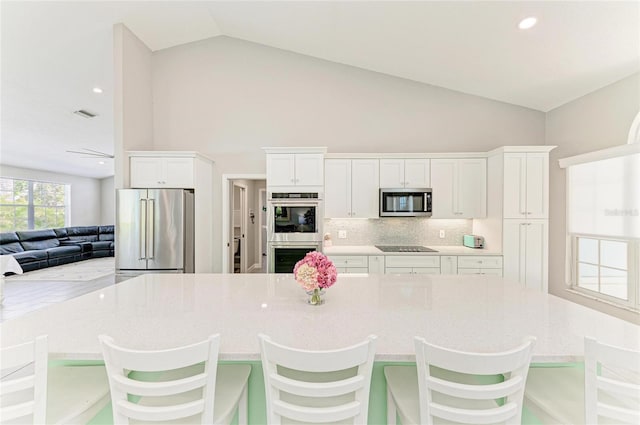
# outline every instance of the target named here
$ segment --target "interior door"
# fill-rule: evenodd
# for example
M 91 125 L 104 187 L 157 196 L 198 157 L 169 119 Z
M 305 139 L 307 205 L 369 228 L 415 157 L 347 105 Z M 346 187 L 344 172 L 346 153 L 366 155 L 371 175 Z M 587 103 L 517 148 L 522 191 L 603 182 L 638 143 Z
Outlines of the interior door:
M 232 248 L 233 266 L 231 270 L 235 273 L 246 273 L 247 269 L 247 261 L 248 251 L 247 246 L 248 242 L 247 233 L 247 224 L 246 219 L 247 215 L 247 187 L 239 184 L 233 183 L 232 189 L 233 197 L 231 204 L 233 205 L 232 223 L 233 233 L 233 243 Z
M 184 228 L 185 219 L 184 210 L 184 194 L 182 189 L 149 189 L 147 205 L 147 268 L 151 270 L 184 270 L 184 243 L 185 239 Z

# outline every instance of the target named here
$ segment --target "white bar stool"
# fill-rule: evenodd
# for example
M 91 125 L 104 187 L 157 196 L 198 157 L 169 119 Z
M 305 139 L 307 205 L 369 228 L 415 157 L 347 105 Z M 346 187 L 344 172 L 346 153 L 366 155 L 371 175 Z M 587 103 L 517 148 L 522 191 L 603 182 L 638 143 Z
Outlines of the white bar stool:
M 116 345 L 111 337 L 99 335 L 108 374 L 111 393 L 114 424 L 129 424 L 130 420 L 141 421 L 183 424 L 229 424 L 237 411 L 239 424 L 246 424 L 248 407 L 247 398 L 247 386 L 251 369 L 251 365 L 218 365 L 219 335 L 210 336 L 207 340 L 186 346 L 162 350 L 143 351 L 124 348 Z
M 398 415 L 403 425 L 412 424 L 433 424 L 435 418 L 446 421 L 470 424 L 504 423 L 509 424 L 520 424 L 521 420 L 524 388 L 535 338 L 529 336 L 523 344 L 511 350 L 495 353 L 475 353 L 458 351 L 429 344 L 424 339 L 416 337 L 415 342 L 417 366 L 388 366 L 383 369 L 387 383 L 387 424 L 396 424 Z M 505 380 L 496 383 L 488 377 L 502 375 Z M 504 402 L 501 406 L 495 401 L 504 397 Z
M 289 347 L 273 342 L 267 335 L 259 335 L 265 384 L 267 408 L 267 423 L 272 424 L 280 424 L 284 421 L 298 421 L 308 423 L 322 423 L 335 422 L 361 424 L 367 424 L 370 385 L 375 351 L 376 336 L 371 335 L 363 342 L 347 348 L 324 351 L 309 351 Z
M 0 382 L 0 423 L 67 424 L 83 424 L 89 422 L 109 401 L 109 386 L 104 366 L 55 366 L 48 368 L 47 336 L 40 336 L 34 341 L 4 349 L 0 353 L 0 363 L 2 370 L 2 378 Z

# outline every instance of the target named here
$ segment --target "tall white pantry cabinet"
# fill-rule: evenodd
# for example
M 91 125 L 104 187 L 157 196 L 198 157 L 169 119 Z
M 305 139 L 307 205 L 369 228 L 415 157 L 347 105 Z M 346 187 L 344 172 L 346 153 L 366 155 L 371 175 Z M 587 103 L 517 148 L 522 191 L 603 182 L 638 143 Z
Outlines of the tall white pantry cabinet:
M 548 244 L 549 220 L 549 152 L 556 146 L 506 146 L 490 152 L 488 156 L 488 200 L 489 206 L 488 217 L 496 223 L 495 232 L 489 236 L 500 240 L 502 247 L 504 277 L 516 281 L 529 288 L 537 289 L 544 293 L 548 292 L 548 261 L 549 249 Z

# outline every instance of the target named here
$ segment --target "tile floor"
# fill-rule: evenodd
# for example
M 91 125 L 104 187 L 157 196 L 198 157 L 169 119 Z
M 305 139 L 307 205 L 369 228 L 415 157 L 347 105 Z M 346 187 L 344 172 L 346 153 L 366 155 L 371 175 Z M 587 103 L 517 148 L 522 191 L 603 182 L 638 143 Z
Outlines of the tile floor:
M 117 283 L 115 273 L 92 280 L 84 281 L 46 280 L 27 280 L 28 273 L 24 273 L 19 281 L 6 280 L 4 288 L 4 301 L 0 308 L 0 322 L 13 319 L 38 309 L 92 292 Z M 88 262 L 93 260 L 85 260 Z

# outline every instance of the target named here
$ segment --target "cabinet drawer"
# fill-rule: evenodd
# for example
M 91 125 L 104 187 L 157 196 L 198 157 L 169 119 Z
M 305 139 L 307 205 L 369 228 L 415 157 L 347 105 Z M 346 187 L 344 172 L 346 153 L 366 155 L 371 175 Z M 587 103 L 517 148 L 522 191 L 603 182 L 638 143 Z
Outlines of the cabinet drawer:
M 424 267 L 388 267 L 384 270 L 386 274 L 440 274 L 440 268 Z
M 502 268 L 502 256 L 458 256 L 458 268 Z
M 493 269 L 487 268 L 483 269 L 479 268 L 460 268 L 459 267 L 458 272 L 459 275 L 470 274 L 487 275 L 491 275 L 502 276 L 502 269 Z
M 385 274 L 412 274 L 414 270 L 410 267 L 386 267 L 385 270 Z
M 416 267 L 418 268 L 413 268 L 413 274 L 440 274 L 440 268 L 439 268 L 438 268 Z
M 386 267 L 412 267 L 435 268 L 440 268 L 440 256 L 386 256 L 385 261 Z
M 349 274 L 350 273 L 367 273 L 369 272 L 368 268 L 364 267 L 348 267 L 345 269 L 345 273 Z
M 368 269 L 368 256 L 329 256 L 328 258 L 332 261 L 337 268 L 347 268 L 345 267 L 354 268 L 363 268 Z M 363 272 L 367 272 L 366 270 Z

